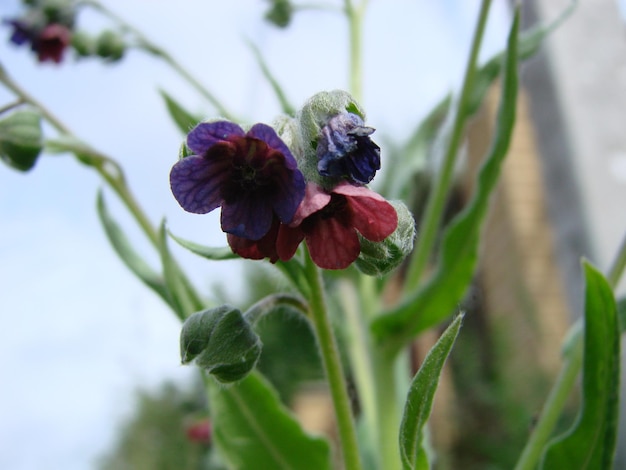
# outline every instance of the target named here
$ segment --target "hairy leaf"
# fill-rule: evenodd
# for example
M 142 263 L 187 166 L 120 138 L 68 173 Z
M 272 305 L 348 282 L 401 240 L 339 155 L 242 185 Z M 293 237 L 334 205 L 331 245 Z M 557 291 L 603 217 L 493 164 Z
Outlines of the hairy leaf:
M 584 348 L 582 390 L 582 402 L 579 415 L 571 429 L 548 444 L 542 463 L 542 468 L 546 470 L 591 470 L 612 468 L 616 442 L 617 428 L 617 419 L 619 415 L 619 384 L 620 336 L 616 304 L 611 287 L 602 274 L 585 261 L 584 268 L 586 282 L 585 307 Z
M 188 111 L 166 92 L 160 89 L 160 93 L 164 100 L 170 116 L 174 122 L 181 131 L 185 135 L 203 119 Z
M 281 403 L 275 390 L 257 372 L 253 372 L 243 380 L 228 387 L 220 386 L 213 382 L 209 382 L 209 398 L 214 434 L 214 440 L 222 457 L 228 462 L 230 468 L 246 469 L 251 468 L 279 470 L 281 469 L 320 470 L 331 469 L 329 444 L 324 439 L 307 435 L 297 421 Z
M 406 401 L 400 429 L 400 450 L 404 469 L 419 469 L 429 470 L 427 456 L 422 446 L 423 430 L 429 418 L 435 393 L 438 385 L 441 372 L 458 334 L 462 323 L 463 315 L 459 315 L 453 321 L 426 356 L 422 365 L 412 381 Z
M 107 208 L 102 191 L 99 191 L 97 198 L 97 209 L 99 217 L 109 241 L 120 258 L 129 269 L 143 282 L 160 296 L 169 305 L 171 305 L 171 300 L 162 275 L 150 267 L 138 253 L 134 250 L 125 234 L 117 223 L 112 217 Z
M 170 232 L 168 232 L 170 237 L 183 247 L 196 254 L 210 260 L 227 260 L 240 258 L 228 247 L 209 247 L 190 241 L 181 238 L 174 235 Z

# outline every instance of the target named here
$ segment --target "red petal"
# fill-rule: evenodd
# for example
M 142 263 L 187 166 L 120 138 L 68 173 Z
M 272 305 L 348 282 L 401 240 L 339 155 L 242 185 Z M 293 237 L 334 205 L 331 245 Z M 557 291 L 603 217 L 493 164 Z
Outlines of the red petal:
M 293 257 L 299 245 L 304 238 L 304 232 L 298 227 L 290 227 L 281 223 L 278 233 L 276 248 L 279 259 L 286 261 Z
M 384 200 L 370 197 L 353 197 L 347 196 L 348 203 L 352 211 L 352 224 L 361 234 L 365 238 L 371 241 L 378 242 L 383 240 L 394 232 L 398 223 L 397 213 L 391 204 Z
M 325 269 L 344 269 L 357 259 L 360 252 L 360 243 L 355 230 L 332 217 L 327 219 L 318 219 L 310 231 L 306 236 L 306 242 L 310 252 L 311 257 L 318 266 Z
M 227 238 L 229 245 L 233 252 L 244 258 L 257 260 L 265 258 L 269 258 L 270 262 L 274 263 L 279 259 L 276 247 L 279 223 L 275 217 L 270 231 L 265 236 L 258 240 L 250 240 L 228 233 Z

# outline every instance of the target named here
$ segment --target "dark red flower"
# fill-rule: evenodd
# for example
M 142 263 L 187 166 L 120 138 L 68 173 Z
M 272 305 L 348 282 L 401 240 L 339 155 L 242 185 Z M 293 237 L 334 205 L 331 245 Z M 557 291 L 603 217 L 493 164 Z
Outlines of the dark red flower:
M 307 184 L 305 196 L 297 211 L 291 224 L 280 226 L 276 246 L 278 255 L 281 260 L 288 260 L 294 255 L 300 242 L 305 240 L 312 259 L 319 267 L 326 269 L 345 269 L 358 257 L 361 249 L 358 234 L 370 241 L 380 242 L 393 233 L 397 226 L 398 220 L 396 210 L 383 197 L 363 186 L 356 186 L 345 182 L 338 185 L 329 192 L 312 183 Z
M 13 27 L 13 32 L 9 40 L 17 45 L 30 44 L 31 50 L 36 53 L 39 62 L 51 61 L 57 63 L 61 63 L 65 51 L 70 44 L 71 40 L 71 30 L 65 25 L 58 23 L 51 23 L 44 26 L 36 23 L 20 19 L 14 20 L 5 20 L 4 23 Z
M 210 421 L 208 419 L 204 419 L 195 422 L 186 428 L 186 433 L 187 437 L 190 441 L 202 444 L 211 444 L 211 433 L 212 433 Z
M 279 258 L 276 247 L 276 243 L 280 225 L 279 219 L 275 215 L 271 227 L 268 233 L 258 240 L 252 240 L 240 237 L 233 234 L 227 234 L 227 241 L 232 251 L 236 254 L 244 258 L 257 260 L 269 258 L 270 262 L 275 263 Z
M 38 59 L 41 62 L 52 61 L 59 64 L 62 61 L 64 52 L 71 42 L 71 32 L 67 27 L 60 24 L 50 24 L 43 29 L 33 41 L 31 47 L 33 51 L 37 53 Z

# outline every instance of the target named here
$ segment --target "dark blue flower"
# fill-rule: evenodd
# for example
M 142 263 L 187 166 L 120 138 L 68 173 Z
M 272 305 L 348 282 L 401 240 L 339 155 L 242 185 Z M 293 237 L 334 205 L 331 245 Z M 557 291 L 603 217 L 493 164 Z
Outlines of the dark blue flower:
M 380 147 L 373 142 L 369 136 L 374 132 L 373 128 L 364 126 L 364 122 L 358 115 L 350 113 L 343 113 L 332 117 L 322 129 L 322 134 L 318 141 L 316 151 L 318 159 L 318 171 L 322 176 L 344 178 L 358 184 L 368 184 L 380 168 Z
M 259 240 L 269 233 L 276 216 L 281 223 L 290 223 L 304 195 L 305 189 L 304 177 L 297 167 L 296 161 L 288 148 L 272 128 L 264 124 L 256 124 L 247 133 L 238 125 L 226 120 L 209 123 L 201 123 L 190 132 L 187 138 L 187 145 L 196 154 L 184 158 L 174 165 L 170 174 L 171 189 L 178 202 L 186 211 L 199 214 L 207 213 L 221 206 L 221 227 L 224 232 L 248 240 Z

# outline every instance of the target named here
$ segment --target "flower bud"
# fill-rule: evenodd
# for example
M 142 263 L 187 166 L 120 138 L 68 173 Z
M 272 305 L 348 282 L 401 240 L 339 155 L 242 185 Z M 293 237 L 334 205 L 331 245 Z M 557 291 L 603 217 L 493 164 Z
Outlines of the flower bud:
M 0 159 L 4 160 L 9 165 L 21 171 L 28 171 L 34 166 L 42 148 L 42 142 L 41 119 L 39 114 L 33 110 L 29 109 L 21 109 L 11 113 L 6 117 L 0 119 Z
M 112 62 L 120 60 L 123 56 L 126 48 L 125 42 L 121 36 L 113 31 L 108 30 L 101 33 L 96 40 L 96 54 L 99 56 Z
M 361 252 L 355 263 L 356 267 L 366 275 L 381 276 L 388 273 L 400 265 L 406 257 L 412 251 L 416 231 L 414 218 L 404 203 L 400 201 L 390 201 L 398 216 L 398 224 L 396 230 L 389 236 L 380 242 L 373 242 L 360 236 L 361 246 Z
M 331 189 L 343 179 L 337 176 L 326 176 L 319 173 L 318 165 L 320 160 L 317 151 L 320 140 L 324 134 L 324 129 L 330 132 L 328 126 L 331 120 L 337 116 L 349 114 L 353 115 L 362 121 L 365 117 L 364 111 L 349 93 L 339 90 L 328 92 L 319 92 L 306 102 L 296 117 L 303 151 L 298 161 L 299 166 L 307 181 L 313 182 L 326 189 Z M 333 130 L 338 130 L 336 125 Z M 344 126 L 346 131 L 348 127 Z
M 184 365 L 194 360 L 196 365 L 206 370 L 220 382 L 229 383 L 243 379 L 255 366 L 261 352 L 261 341 L 239 310 L 228 305 L 224 305 L 219 307 L 195 313 L 188 318 L 183 325 L 180 341 L 181 360 Z
M 95 55 L 96 48 L 96 44 L 95 39 L 86 33 L 82 31 L 75 31 L 72 35 L 71 44 L 75 51 L 79 57 L 87 57 Z
M 271 0 L 272 5 L 270 9 L 266 12 L 265 17 L 266 20 L 281 28 L 284 28 L 288 26 L 292 18 L 293 14 L 293 6 L 289 0 Z

